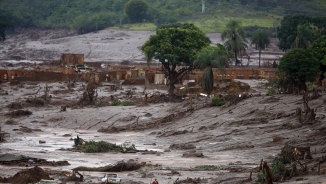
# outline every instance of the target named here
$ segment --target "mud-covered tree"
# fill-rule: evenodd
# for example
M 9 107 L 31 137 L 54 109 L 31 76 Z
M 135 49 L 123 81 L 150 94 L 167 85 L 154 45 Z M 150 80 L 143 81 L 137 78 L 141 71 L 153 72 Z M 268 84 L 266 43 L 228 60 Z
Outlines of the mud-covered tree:
M 270 43 L 269 35 L 267 31 L 262 29 L 257 29 L 259 30 L 254 31 L 251 42 L 251 44 L 254 44 L 256 49 L 259 51 L 259 66 L 260 68 L 261 58 L 261 54 L 262 50 L 266 48 Z
M 200 80 L 200 84 L 204 89 L 207 94 L 210 95 L 213 90 L 214 85 L 213 68 L 217 68 L 224 72 L 225 72 L 225 66 L 228 61 L 229 57 L 227 52 L 225 48 L 221 45 L 216 46 L 218 47 L 212 46 L 206 47 L 200 50 L 194 63 L 194 65 L 200 68 L 204 69 L 204 71 L 203 75 Z
M 198 52 L 204 47 L 208 46 L 208 40 L 209 40 L 201 30 L 192 24 L 178 24 L 178 26 L 174 25 L 170 26 L 165 26 L 157 30 L 155 35 L 153 35 L 142 45 L 141 49 L 145 55 L 148 64 L 153 61 L 153 59 L 157 60 L 162 63 L 162 67 L 168 77 L 169 81 L 169 94 L 170 100 L 172 100 L 175 87 L 175 85 L 183 76 L 194 68 L 193 62 L 196 58 Z
M 241 22 L 240 22 L 236 20 L 231 20 L 231 21 L 227 23 L 226 28 L 222 33 L 221 36 L 222 40 L 226 40 L 226 42 L 224 44 L 227 50 L 233 53 L 234 53 L 235 62 L 236 66 L 237 64 L 241 64 L 241 61 L 239 61 L 237 56 L 242 52 L 248 47 L 247 44 L 246 35 L 245 31 L 241 25 Z
M 143 18 L 144 19 L 149 8 L 149 4 L 144 0 L 131 0 L 127 2 L 125 6 L 125 13 L 131 22 L 142 22 Z
M 81 105 L 92 105 L 96 102 L 98 94 L 97 91 L 98 84 L 95 79 L 95 75 L 93 74 L 92 73 L 89 77 L 87 84 L 83 93 L 81 97 L 78 101 L 78 104 Z
M 301 90 L 307 90 L 306 82 L 314 82 L 319 73 L 319 63 L 318 59 L 314 55 L 311 49 L 303 49 L 299 48 L 297 49 L 293 49 L 284 54 L 284 55 L 280 60 L 277 73 L 280 79 L 282 85 L 288 88 L 294 90 L 294 88 Z

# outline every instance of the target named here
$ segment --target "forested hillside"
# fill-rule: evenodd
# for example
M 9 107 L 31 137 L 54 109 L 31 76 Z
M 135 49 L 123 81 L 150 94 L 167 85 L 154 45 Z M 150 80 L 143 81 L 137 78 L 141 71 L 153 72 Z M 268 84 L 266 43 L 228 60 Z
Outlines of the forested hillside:
M 320 16 L 325 15 L 326 5 L 326 0 L 204 0 L 205 4 L 203 13 L 202 0 L 145 0 L 148 5 L 148 9 L 142 22 L 148 22 L 157 25 L 165 23 L 171 23 L 179 21 L 191 21 L 201 23 L 205 23 L 208 31 L 214 30 L 215 28 L 224 25 L 219 21 L 213 21 L 216 19 L 222 19 L 226 17 L 253 19 L 246 25 L 256 25 L 266 27 L 270 27 L 277 23 L 281 16 L 294 13 L 307 14 L 314 16 Z M 16 27 L 64 28 L 70 28 L 77 29 L 81 32 L 87 32 L 102 29 L 108 27 L 121 25 L 130 23 L 130 19 L 125 15 L 124 6 L 130 0 L 0 0 L 0 12 L 10 18 L 14 23 Z M 210 30 L 209 26 L 212 26 Z

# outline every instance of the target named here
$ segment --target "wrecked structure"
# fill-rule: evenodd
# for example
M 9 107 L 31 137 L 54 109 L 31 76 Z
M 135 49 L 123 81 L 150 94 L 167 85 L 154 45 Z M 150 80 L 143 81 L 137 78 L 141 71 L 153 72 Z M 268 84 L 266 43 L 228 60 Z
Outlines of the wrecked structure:
M 0 81 L 5 82 L 32 81 L 69 81 L 75 79 L 78 75 L 80 79 L 87 81 L 89 77 L 90 73 L 95 75 L 96 82 L 110 82 L 116 80 L 122 81 L 121 84 L 132 85 L 139 85 L 150 84 L 161 85 L 169 83 L 166 76 L 160 67 L 137 66 L 106 64 L 98 62 L 93 62 L 88 65 L 85 63 L 83 54 L 62 54 L 60 60 L 51 62 L 52 65 L 35 65 L 23 68 L 13 67 L 8 67 L 4 69 L 0 69 Z M 214 80 L 225 79 L 266 79 L 275 78 L 275 68 L 227 68 L 225 73 L 221 72 L 220 70 L 214 69 Z M 179 84 L 186 84 L 189 82 L 198 82 L 204 71 L 199 70 L 195 70 L 183 77 Z M 89 66 L 106 66 L 104 67 L 91 67 Z

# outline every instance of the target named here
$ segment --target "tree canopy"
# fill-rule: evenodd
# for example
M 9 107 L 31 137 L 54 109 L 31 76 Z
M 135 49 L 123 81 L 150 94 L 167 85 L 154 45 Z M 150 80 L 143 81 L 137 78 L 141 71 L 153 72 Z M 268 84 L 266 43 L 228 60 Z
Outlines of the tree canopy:
M 6 29 L 7 29 L 12 26 L 12 22 L 5 16 L 0 14 L 0 42 L 5 40 L 6 38 Z
M 296 48 L 298 49 L 293 49 L 284 54 L 280 60 L 277 73 L 280 78 L 283 82 L 283 84 L 289 88 L 295 87 L 300 90 L 306 90 L 306 82 L 314 82 L 319 73 L 319 61 L 314 55 L 313 51 L 310 49 L 306 49 Z
M 3 12 L 9 19 L 13 21 L 16 27 L 51 28 L 70 28 L 77 29 L 81 27 L 85 30 L 96 30 L 95 19 L 98 23 L 97 28 L 108 27 L 127 23 L 128 19 L 124 13 L 124 9 L 125 5 L 129 0 L 62 0 L 2 0 L 0 3 L 0 12 Z M 323 16 L 325 11 L 326 1 L 320 0 L 300 0 L 300 6 L 298 6 L 298 0 L 288 0 L 284 1 L 278 0 L 205 0 L 205 12 L 201 13 L 202 4 L 200 0 L 193 1 L 187 0 L 147 0 L 149 7 L 145 19 L 158 25 L 169 23 L 174 23 L 178 21 L 186 21 L 201 18 L 206 16 L 211 17 L 222 15 L 233 17 L 242 15 L 239 10 L 247 15 L 252 14 L 252 17 L 272 15 L 276 17 L 286 14 L 300 13 L 315 16 Z M 98 14 L 106 14 L 106 16 L 101 16 L 97 19 Z M 84 18 L 89 19 L 84 22 L 80 21 Z M 258 13 L 251 14 L 253 11 Z M 326 22 L 321 20 L 319 22 Z
M 267 31 L 262 29 L 259 29 L 254 32 L 251 40 L 251 44 L 254 44 L 257 50 L 259 50 L 259 66 L 260 68 L 261 54 L 262 50 L 266 48 L 270 43 L 270 40 L 269 35 Z
M 235 20 L 231 20 L 231 21 L 227 23 L 226 28 L 222 33 L 221 36 L 222 40 L 226 40 L 226 42 L 224 44 L 227 50 L 234 53 L 235 61 L 236 66 L 237 64 L 242 63 L 238 60 L 237 56 L 242 52 L 245 51 L 248 46 L 247 45 L 246 34 L 242 26 L 241 27 L 241 22 Z
M 310 26 L 310 24 L 304 24 L 302 25 L 298 25 L 297 28 L 295 35 L 290 35 L 287 39 L 287 40 L 290 44 L 292 41 L 291 48 L 304 48 L 304 49 L 309 47 L 310 46 L 311 46 L 314 34 Z
M 295 38 L 302 36 L 308 41 L 312 42 L 319 36 L 315 34 L 311 35 L 311 31 L 313 33 L 315 32 L 312 30 L 308 30 L 311 29 L 307 25 L 311 24 L 315 26 L 322 32 L 325 33 L 326 23 L 326 17 L 313 17 L 306 15 L 286 15 L 281 22 L 281 24 L 277 29 L 277 36 L 279 40 L 278 46 L 281 50 L 286 51 L 290 49 L 291 49 L 291 47 L 295 46 L 296 42 Z M 302 42 L 298 44 L 302 44 L 304 42 Z
M 193 69 L 193 62 L 196 57 L 198 52 L 204 47 L 208 46 L 207 40 L 209 40 L 202 31 L 192 24 L 181 24 L 177 27 L 174 26 L 176 25 L 166 26 L 157 30 L 155 35 L 150 36 L 149 40 L 145 42 L 141 48 L 146 57 L 148 63 L 152 62 L 152 59 L 158 60 L 162 65 L 162 67 L 166 73 L 170 81 L 170 88 L 169 90 L 170 98 L 172 98 L 174 89 L 175 89 L 174 85 L 189 71 Z
M 312 47 L 312 51 L 319 62 L 319 68 L 321 72 L 320 79 L 321 81 L 326 75 L 326 36 L 322 36 L 320 37 L 314 41 Z
M 149 4 L 144 0 L 129 0 L 126 4 L 124 9 L 126 14 L 128 18 L 131 22 L 142 22 L 142 21 L 146 16 L 146 14 L 149 8 Z

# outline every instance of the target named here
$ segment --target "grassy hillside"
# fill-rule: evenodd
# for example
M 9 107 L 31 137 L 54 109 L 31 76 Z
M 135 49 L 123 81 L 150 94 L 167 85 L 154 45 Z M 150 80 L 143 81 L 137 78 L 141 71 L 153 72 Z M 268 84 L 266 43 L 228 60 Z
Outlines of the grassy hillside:
M 205 0 L 205 10 L 202 14 L 202 4 L 200 0 L 146 0 L 150 6 L 143 24 L 139 24 L 131 25 L 128 19 L 124 13 L 124 6 L 129 0 L 94 0 L 90 1 L 70 0 L 57 0 L 53 1 L 47 0 L 0 0 L 0 11 L 14 21 L 15 25 L 19 27 L 61 28 L 70 28 L 79 30 L 81 32 L 88 32 L 114 26 L 138 30 L 141 29 L 150 30 L 155 29 L 155 25 L 178 22 L 192 22 L 207 32 L 214 32 L 223 30 L 226 22 L 231 19 L 238 19 L 242 21 L 244 26 L 257 26 L 273 28 L 278 25 L 281 20 L 283 15 L 295 13 L 306 14 L 314 16 L 322 16 L 326 14 L 326 0 L 219 0 Z

